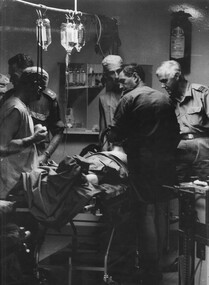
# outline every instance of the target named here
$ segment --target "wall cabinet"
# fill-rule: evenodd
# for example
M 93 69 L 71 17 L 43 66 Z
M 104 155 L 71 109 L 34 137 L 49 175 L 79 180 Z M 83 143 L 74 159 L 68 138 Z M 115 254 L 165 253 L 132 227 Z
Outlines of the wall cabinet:
M 103 69 L 101 64 L 93 64 L 75 63 L 71 63 L 68 72 L 66 73 L 64 63 L 60 63 L 60 97 L 65 98 L 62 102 L 64 108 L 65 120 L 68 127 L 66 130 L 66 133 L 87 134 L 98 134 L 99 130 L 99 99 L 98 95 L 103 87 L 101 82 Z
M 65 70 L 65 63 L 59 63 L 60 67 L 60 90 L 59 94 L 62 99 L 61 106 L 62 113 L 64 114 L 64 119 L 68 127 L 65 132 L 72 134 L 83 134 L 98 135 L 99 131 L 99 94 L 102 88 L 102 77 L 103 69 L 101 64 L 72 63 L 70 65 L 68 74 Z M 152 65 L 142 65 L 145 72 L 145 80 L 147 85 L 151 87 L 152 85 Z
M 68 123 L 72 124 L 71 128 L 66 129 L 63 140 L 58 147 L 52 158 L 54 161 L 59 162 L 66 155 L 72 156 L 80 153 L 82 149 L 90 144 L 98 144 L 98 132 L 94 127 L 99 124 L 99 94 L 102 88 L 101 83 L 102 69 L 101 65 L 71 63 L 71 70 L 77 69 L 82 71 L 86 71 L 86 78 L 84 74 L 78 83 L 78 77 L 78 72 L 74 72 L 74 78 L 72 82 L 72 74 L 66 78 L 65 73 L 65 63 L 59 63 L 60 74 L 59 95 L 61 103 L 61 110 L 65 109 Z M 152 87 L 152 65 L 142 65 L 145 72 L 145 80 L 148 86 Z M 83 78 L 86 79 L 84 84 Z M 76 73 L 77 77 L 75 77 Z

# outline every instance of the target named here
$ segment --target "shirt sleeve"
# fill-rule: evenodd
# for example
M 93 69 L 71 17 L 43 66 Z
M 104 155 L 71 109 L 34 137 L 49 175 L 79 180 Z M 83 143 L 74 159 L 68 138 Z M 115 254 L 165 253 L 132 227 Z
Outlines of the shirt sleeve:
M 107 129 L 107 122 L 106 124 L 104 109 L 102 105 L 101 98 L 99 98 L 99 124 L 100 132 L 104 130 L 106 127 Z
M 203 102 L 202 102 L 204 107 L 205 113 L 209 119 L 209 88 L 204 88 L 203 93 Z
M 121 98 L 114 114 L 113 123 L 113 127 L 118 137 L 118 138 L 123 139 L 127 138 L 127 134 L 129 133 L 130 117 L 130 109 L 131 103 L 129 99 L 128 101 L 126 97 L 122 97 L 124 98 Z
M 51 100 L 50 107 L 50 112 L 49 116 L 47 120 L 48 120 L 48 128 L 52 134 L 53 135 L 61 133 L 64 131 L 64 124 L 61 120 L 60 115 L 60 111 L 59 106 L 57 100 Z

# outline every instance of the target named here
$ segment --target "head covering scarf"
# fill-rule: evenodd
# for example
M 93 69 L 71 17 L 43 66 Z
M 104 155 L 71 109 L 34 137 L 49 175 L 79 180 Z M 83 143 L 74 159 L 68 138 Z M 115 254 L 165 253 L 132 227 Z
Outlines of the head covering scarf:
M 31 67 L 27 67 L 26 69 L 24 69 L 22 74 L 20 78 L 20 83 L 30 82 L 32 83 L 36 83 L 38 80 L 38 82 L 43 89 L 44 89 L 48 86 L 49 76 L 47 72 L 43 69 L 39 67 L 35 66 Z
M 117 55 L 109 55 L 107 56 L 103 59 L 102 64 L 105 70 L 110 71 L 115 71 L 121 68 L 121 67 L 123 63 L 123 61 L 121 57 Z

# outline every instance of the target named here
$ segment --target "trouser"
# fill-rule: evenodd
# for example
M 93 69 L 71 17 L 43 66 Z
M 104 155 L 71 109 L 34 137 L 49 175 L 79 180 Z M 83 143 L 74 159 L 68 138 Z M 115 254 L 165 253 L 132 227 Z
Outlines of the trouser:
M 179 182 L 188 182 L 194 179 L 207 180 L 208 180 L 209 176 L 209 138 L 194 138 L 196 139 L 188 140 L 181 140 L 178 146 L 177 159 L 177 173 Z
M 167 227 L 167 202 L 157 202 L 152 204 L 144 203 L 138 203 L 135 207 L 135 219 L 138 232 L 139 246 L 140 255 L 141 263 L 142 268 L 154 274 L 160 271 L 159 262 L 162 257 L 166 239 Z

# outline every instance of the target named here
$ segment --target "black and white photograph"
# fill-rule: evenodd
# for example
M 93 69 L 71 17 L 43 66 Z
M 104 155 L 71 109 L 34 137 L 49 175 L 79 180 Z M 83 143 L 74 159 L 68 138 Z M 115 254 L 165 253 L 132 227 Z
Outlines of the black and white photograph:
M 209 0 L 0 0 L 0 285 L 209 285 Z

